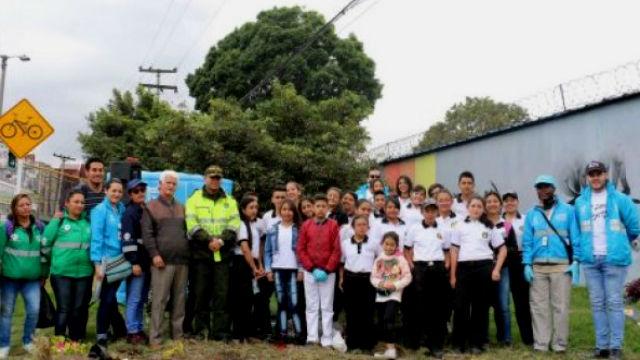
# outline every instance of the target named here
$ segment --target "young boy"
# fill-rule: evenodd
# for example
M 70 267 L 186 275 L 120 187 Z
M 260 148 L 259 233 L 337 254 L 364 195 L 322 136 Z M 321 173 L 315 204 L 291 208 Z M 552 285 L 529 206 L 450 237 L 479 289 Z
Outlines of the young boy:
M 328 203 L 326 195 L 319 194 L 314 197 L 315 216 L 304 223 L 301 228 L 297 245 L 297 252 L 298 258 L 304 269 L 304 284 L 306 304 L 307 342 L 313 344 L 318 343 L 319 338 L 318 329 L 318 319 L 319 311 L 322 311 L 322 337 L 319 341 L 323 347 L 332 347 L 333 329 L 332 325 L 333 317 L 333 302 L 336 277 L 335 273 L 340 263 L 341 254 L 338 223 L 331 219 L 327 219 Z
M 449 286 L 447 276 L 447 270 L 449 266 L 449 256 L 448 252 L 449 246 L 437 224 L 436 220 L 438 209 L 436 202 L 432 199 L 428 199 L 422 211 L 423 220 L 409 228 L 405 244 L 405 257 L 413 269 L 414 281 L 418 304 L 417 313 L 418 323 L 417 336 L 423 333 L 427 336 L 427 345 L 432 356 L 436 358 L 442 358 L 444 342 L 447 331 L 447 295 L 449 291 Z
M 403 208 L 401 206 L 400 217 L 406 224 L 408 229 L 413 225 L 421 222 L 423 218 L 422 213 L 422 207 L 424 203 L 427 196 L 427 191 L 425 187 L 421 185 L 415 185 L 412 190 L 411 195 L 411 203 Z
M 374 206 L 373 217 L 376 219 L 380 219 L 384 217 L 384 209 L 386 201 L 386 196 L 384 192 L 382 191 L 378 191 L 374 193 L 373 202 Z

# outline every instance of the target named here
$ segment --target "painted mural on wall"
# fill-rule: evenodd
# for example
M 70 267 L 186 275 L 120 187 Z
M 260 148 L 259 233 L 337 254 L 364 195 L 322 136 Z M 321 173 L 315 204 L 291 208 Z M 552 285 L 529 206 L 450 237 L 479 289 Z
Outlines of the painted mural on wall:
M 618 156 L 608 159 L 599 160 L 607 165 L 609 177 L 609 180 L 618 191 L 630 196 L 635 204 L 640 204 L 640 200 L 631 194 L 631 188 L 627 179 L 625 162 Z M 575 166 L 570 170 L 569 174 L 564 177 L 562 184 L 563 188 L 562 189 L 566 195 L 570 199 L 569 203 L 573 204 L 583 188 L 587 185 L 586 180 L 585 166 L 580 163 L 576 162 Z

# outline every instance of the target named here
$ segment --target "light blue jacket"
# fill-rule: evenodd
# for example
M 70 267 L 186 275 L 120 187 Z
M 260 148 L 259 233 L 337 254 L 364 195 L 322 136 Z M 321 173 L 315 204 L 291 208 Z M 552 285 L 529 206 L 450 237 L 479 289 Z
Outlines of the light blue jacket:
M 358 200 L 363 199 L 367 199 L 367 197 L 369 193 L 369 187 L 370 189 L 369 183 L 364 183 L 360 185 L 356 191 L 356 194 L 358 198 Z M 385 185 L 384 192 L 385 192 L 385 196 L 388 196 L 390 191 L 389 192 L 389 187 Z
M 560 238 L 550 227 L 544 217 L 544 210 L 539 206 L 532 208 L 527 214 L 525 220 L 523 236 L 523 264 L 529 265 L 538 264 L 568 264 L 569 262 L 567 251 L 563 242 L 570 241 L 573 248 L 573 255 L 574 259 L 578 259 L 580 250 L 578 245 L 579 237 L 579 231 L 573 207 L 557 199 L 550 221 L 563 238 Z
M 106 196 L 103 201 L 91 210 L 91 234 L 90 257 L 91 261 L 98 264 L 102 262 L 103 258 L 111 258 L 122 254 L 122 245 L 120 239 L 120 231 L 121 217 L 125 209 L 120 202 L 117 205 L 115 210 Z
M 266 272 L 272 272 L 273 255 L 279 251 L 279 246 L 278 241 L 280 220 L 267 230 L 266 239 L 264 253 L 264 263 Z M 292 228 L 292 249 L 295 255 L 298 238 L 299 231 L 298 226 L 294 225 Z M 298 268 L 302 268 L 299 263 Z M 297 254 L 296 257 L 297 260 Z
M 630 265 L 632 261 L 630 242 L 640 235 L 640 227 L 637 208 L 628 196 L 616 190 L 612 183 L 608 182 L 606 186 L 607 196 L 605 224 L 606 230 L 607 249 L 606 262 L 610 264 L 623 266 Z M 594 263 L 592 227 L 592 210 L 591 203 L 592 191 L 591 187 L 586 187 L 575 201 L 576 215 L 580 231 L 580 262 L 589 263 Z

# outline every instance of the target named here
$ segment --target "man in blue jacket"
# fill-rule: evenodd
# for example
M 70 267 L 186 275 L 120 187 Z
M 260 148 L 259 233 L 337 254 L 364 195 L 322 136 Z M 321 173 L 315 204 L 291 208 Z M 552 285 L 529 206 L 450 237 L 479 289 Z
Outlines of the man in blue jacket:
M 534 340 L 534 350 L 545 352 L 550 348 L 557 353 L 564 353 L 567 347 L 569 325 L 568 321 L 572 278 L 578 279 L 578 265 L 571 257 L 579 256 L 578 241 L 578 229 L 573 207 L 563 202 L 555 195 L 556 183 L 554 177 L 547 175 L 541 175 L 535 179 L 535 186 L 540 203 L 528 212 L 525 221 L 523 236 L 523 259 L 526 280 L 531 283 L 530 300 Z
M 576 216 L 580 227 L 579 260 L 583 265 L 592 308 L 596 339 L 595 358 L 605 358 L 620 359 L 624 334 L 623 289 L 628 268 L 632 261 L 631 248 L 636 243 L 640 228 L 636 206 L 629 197 L 615 189 L 614 185 L 608 180 L 607 167 L 602 163 L 595 160 L 587 164 L 585 172 L 587 177 L 588 184 L 576 200 Z

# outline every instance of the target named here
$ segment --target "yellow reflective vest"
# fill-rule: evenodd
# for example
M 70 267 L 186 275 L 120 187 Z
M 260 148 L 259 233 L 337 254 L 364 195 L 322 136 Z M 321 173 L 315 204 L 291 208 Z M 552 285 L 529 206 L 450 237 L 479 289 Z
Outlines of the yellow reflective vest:
M 185 215 L 187 232 L 191 240 L 194 258 L 200 259 L 213 256 L 215 261 L 220 261 L 228 258 L 235 244 L 235 240 L 236 234 L 241 224 L 236 200 L 232 196 L 225 194 L 221 188 L 217 194 L 213 195 L 206 193 L 204 188 L 194 192 L 191 197 L 187 200 L 185 208 Z M 212 237 L 221 238 L 224 242 L 224 246 L 214 255 L 208 248 L 208 243 Z

